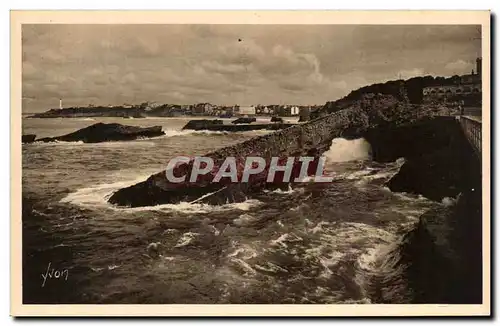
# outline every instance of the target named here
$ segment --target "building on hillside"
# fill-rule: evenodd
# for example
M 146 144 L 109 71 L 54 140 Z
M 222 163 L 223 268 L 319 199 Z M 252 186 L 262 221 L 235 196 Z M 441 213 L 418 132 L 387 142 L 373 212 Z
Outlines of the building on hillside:
M 452 85 L 436 85 L 423 88 L 423 100 L 428 103 L 432 102 L 449 103 L 458 103 L 461 105 L 481 105 L 482 95 L 482 58 L 476 58 L 476 73 L 473 69 L 470 74 L 459 76 Z

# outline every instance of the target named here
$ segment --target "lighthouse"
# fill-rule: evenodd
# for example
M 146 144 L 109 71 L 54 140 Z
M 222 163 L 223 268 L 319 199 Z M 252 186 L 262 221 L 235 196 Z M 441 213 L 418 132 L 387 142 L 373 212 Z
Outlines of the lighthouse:
M 59 109 L 62 109 L 62 99 L 60 99 L 59 104 Z

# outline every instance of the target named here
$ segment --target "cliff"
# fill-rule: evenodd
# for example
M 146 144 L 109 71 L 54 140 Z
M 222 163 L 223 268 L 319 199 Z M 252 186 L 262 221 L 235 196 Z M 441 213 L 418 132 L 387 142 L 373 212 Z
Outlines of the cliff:
M 480 161 L 462 132 L 457 120 L 451 117 L 436 117 L 418 120 L 412 123 L 400 125 L 386 125 L 369 129 L 361 135 L 370 142 L 374 160 L 382 162 L 392 161 L 399 157 L 405 157 L 405 162 L 399 172 L 386 184 L 391 191 L 419 194 L 436 201 L 447 204 L 428 211 L 421 216 L 415 228 L 405 235 L 401 243 L 390 259 L 397 262 L 393 269 L 401 271 L 402 275 L 385 275 L 384 285 L 374 290 L 376 302 L 384 302 L 383 293 L 393 291 L 394 284 L 401 284 L 400 277 L 407 283 L 407 293 L 411 293 L 410 303 L 481 303 L 482 295 L 482 194 Z
M 66 135 L 55 137 L 42 138 L 38 140 L 43 142 L 62 141 L 71 142 L 82 141 L 86 143 L 93 143 L 109 141 L 120 141 L 133 140 L 145 137 L 155 137 L 164 135 L 164 133 L 161 126 L 156 126 L 144 128 L 132 126 L 127 126 L 115 123 L 106 124 L 104 123 L 97 123 L 88 127 L 87 127 Z
M 370 94 L 375 94 L 379 96 L 393 97 L 396 102 L 405 102 L 414 105 L 420 105 L 424 103 L 423 92 L 423 88 L 431 86 L 445 86 L 458 84 L 460 76 L 444 77 L 423 76 L 411 78 L 407 80 L 393 80 L 382 83 L 377 83 L 359 88 L 351 92 L 344 97 L 335 101 L 328 101 L 322 108 L 311 113 L 311 117 L 315 118 L 322 115 L 332 113 L 350 107 L 355 101 L 362 101 L 364 97 Z

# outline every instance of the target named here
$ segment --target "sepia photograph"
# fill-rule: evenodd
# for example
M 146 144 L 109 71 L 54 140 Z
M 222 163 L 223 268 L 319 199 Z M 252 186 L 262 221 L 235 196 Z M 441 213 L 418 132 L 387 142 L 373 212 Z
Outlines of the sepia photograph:
M 57 314 L 78 304 L 80 313 L 124 315 L 139 314 L 141 307 L 155 306 L 161 315 L 213 315 L 206 311 L 220 307 L 217 314 L 248 315 L 259 315 L 256 306 L 268 310 L 261 315 L 383 315 L 490 314 L 490 205 L 489 201 L 490 125 L 490 13 L 486 11 L 442 12 L 417 15 L 406 12 L 290 12 L 158 14 L 95 13 L 39 12 L 11 12 L 12 44 L 12 216 L 12 282 L 13 313 Z M 171 305 L 185 305 L 185 310 L 168 310 Z M 111 313 L 111 305 L 120 305 L 122 310 Z

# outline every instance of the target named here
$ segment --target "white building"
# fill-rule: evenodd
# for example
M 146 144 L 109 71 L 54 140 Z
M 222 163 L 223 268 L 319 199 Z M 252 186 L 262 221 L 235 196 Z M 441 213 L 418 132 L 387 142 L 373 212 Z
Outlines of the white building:
M 238 112 L 236 112 L 240 115 L 254 115 L 256 114 L 256 110 L 254 106 L 240 106 Z
M 290 113 L 293 117 L 294 116 L 299 114 L 299 107 L 296 106 L 292 106 L 290 109 Z

